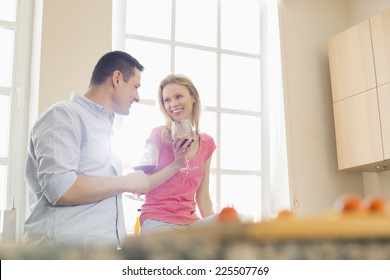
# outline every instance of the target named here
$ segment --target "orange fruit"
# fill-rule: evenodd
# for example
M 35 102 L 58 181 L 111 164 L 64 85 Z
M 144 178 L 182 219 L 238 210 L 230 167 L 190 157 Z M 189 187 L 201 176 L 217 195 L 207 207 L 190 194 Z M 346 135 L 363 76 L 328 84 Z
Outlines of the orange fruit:
M 363 200 L 359 195 L 348 195 L 344 197 L 342 197 L 339 201 L 338 210 L 343 213 L 356 213 L 365 212 L 365 208 Z
M 240 221 L 238 214 L 238 212 L 232 207 L 224 207 L 220 212 L 218 215 L 218 220 L 221 222 L 236 222 Z
M 380 197 L 374 197 L 366 201 L 366 209 L 371 213 L 386 213 L 388 209 L 388 204 L 386 200 L 384 198 Z
M 279 211 L 277 215 L 277 219 L 281 219 L 292 218 L 294 217 L 294 213 L 290 210 L 286 209 L 283 209 Z

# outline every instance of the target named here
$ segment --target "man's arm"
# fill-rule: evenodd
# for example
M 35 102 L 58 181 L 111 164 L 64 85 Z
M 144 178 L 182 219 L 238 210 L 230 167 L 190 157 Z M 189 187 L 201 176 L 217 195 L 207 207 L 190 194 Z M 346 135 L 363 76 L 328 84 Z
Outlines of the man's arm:
M 152 175 L 148 176 L 142 171 L 136 171 L 124 176 L 117 176 L 101 178 L 102 177 L 91 177 L 80 174 L 72 186 L 61 198 L 57 200 L 56 206 L 73 205 L 87 204 L 102 200 L 124 192 L 145 193 L 154 189 L 170 178 L 182 168 L 186 166 L 186 155 L 189 149 L 190 143 L 187 143 L 181 146 L 186 140 L 184 139 L 178 138 L 172 143 L 175 156 L 175 160 L 165 168 Z
M 91 177 L 80 174 L 70 189 L 57 201 L 56 206 L 73 205 L 87 204 L 103 200 L 124 192 L 145 193 L 149 191 L 149 180 L 147 175 L 145 175 L 143 171 L 134 171 L 136 172 L 130 173 L 126 176 L 117 176 L 101 178 L 102 177 Z

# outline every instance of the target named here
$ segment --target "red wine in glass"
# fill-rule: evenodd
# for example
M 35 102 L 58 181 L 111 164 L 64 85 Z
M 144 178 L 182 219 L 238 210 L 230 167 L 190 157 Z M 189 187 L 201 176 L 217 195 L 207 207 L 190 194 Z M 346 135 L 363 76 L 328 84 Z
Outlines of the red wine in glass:
M 159 151 L 157 146 L 154 142 L 150 141 L 147 141 L 144 147 L 142 156 L 138 162 L 133 168 L 135 170 L 142 170 L 147 174 L 152 174 L 154 170 L 158 163 Z
M 180 146 L 180 148 L 185 145 L 188 141 L 191 141 L 190 146 L 189 144 L 188 149 L 192 144 L 194 141 L 194 139 L 185 139 L 185 141 L 183 141 L 183 142 Z
M 171 133 L 172 139 L 177 139 L 175 138 L 179 137 L 186 139 L 180 145 L 180 149 L 184 145 L 189 141 L 193 142 L 196 137 L 196 132 L 189 119 L 178 119 L 180 120 L 173 121 L 171 124 Z M 188 157 L 187 160 L 187 166 L 179 170 L 187 172 L 191 170 L 196 168 L 198 167 L 190 167 Z

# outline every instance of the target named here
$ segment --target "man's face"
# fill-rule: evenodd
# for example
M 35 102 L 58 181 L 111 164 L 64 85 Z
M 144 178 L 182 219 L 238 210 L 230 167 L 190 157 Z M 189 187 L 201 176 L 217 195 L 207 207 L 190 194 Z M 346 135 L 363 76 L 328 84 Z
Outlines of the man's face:
M 139 102 L 140 98 L 138 93 L 138 89 L 141 84 L 141 72 L 138 68 L 134 68 L 134 75 L 130 77 L 126 83 L 123 79 L 123 75 L 120 76 L 117 91 L 113 98 L 113 102 L 114 112 L 120 115 L 129 115 L 131 106 L 133 102 Z

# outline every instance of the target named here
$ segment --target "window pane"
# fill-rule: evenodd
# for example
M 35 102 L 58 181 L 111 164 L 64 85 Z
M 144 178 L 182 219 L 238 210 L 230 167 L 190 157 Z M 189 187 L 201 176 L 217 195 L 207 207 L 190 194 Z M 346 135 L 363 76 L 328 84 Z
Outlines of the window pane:
M 194 83 L 201 97 L 202 105 L 212 106 L 216 106 L 217 82 L 217 57 L 216 53 L 211 52 L 179 47 L 177 46 L 175 56 L 175 72 L 187 75 Z
M 199 128 L 201 132 L 204 132 L 211 136 L 214 140 L 216 144 L 217 145 L 217 129 L 216 113 L 212 112 L 203 111 L 201 116 Z M 216 167 L 217 150 L 212 155 L 211 168 L 216 168 Z M 220 148 L 217 146 L 217 149 Z
M 0 0 L 0 20 L 9 21 L 14 22 L 16 17 L 16 10 L 17 0 Z
M 10 96 L 0 95 L 0 130 L 2 135 L 0 138 L 0 157 L 7 157 L 8 155 L 8 147 L 9 135 L 10 113 Z
M 221 135 L 224 135 L 221 138 L 221 167 L 224 169 L 249 170 L 260 170 L 261 166 L 261 145 L 260 130 L 261 126 L 259 117 L 241 115 L 225 114 L 221 114 Z
M 170 73 L 170 46 L 162 44 L 128 39 L 126 42 L 126 51 L 137 59 L 146 68 L 142 73 L 141 82 L 141 86 L 139 89 L 140 99 L 147 99 L 156 100 L 158 86 L 160 82 L 164 77 Z
M 136 34 L 138 35 L 154 37 L 165 39 L 170 39 L 171 35 L 171 0 L 127 0 L 127 12 L 126 33 Z
M 220 200 L 221 208 L 228 206 L 233 206 L 237 210 L 240 215 L 243 215 L 243 220 L 256 221 L 260 221 L 261 197 L 261 181 L 259 176 L 229 175 L 221 175 L 221 198 Z
M 14 48 L 14 30 L 5 29 L 0 27 L 0 62 L 1 60 L 0 67 L 0 86 L 11 87 L 12 83 L 13 60 Z
M 260 53 L 260 5 L 259 1 L 247 0 L 225 0 L 221 2 L 221 48 L 226 49 L 256 54 Z
M 129 117 L 123 117 L 123 129 L 120 133 L 119 147 L 122 158 L 125 165 L 132 164 L 137 164 L 137 162 L 141 157 L 145 141 L 149 137 L 151 130 L 155 127 L 164 123 L 163 118 L 158 107 L 149 105 L 137 104 L 133 104 Z
M 176 40 L 195 44 L 216 47 L 217 43 L 217 0 L 176 0 Z
M 230 55 L 221 55 L 221 103 L 222 107 L 227 108 L 260 112 L 261 103 L 260 88 L 260 61 L 256 59 Z

